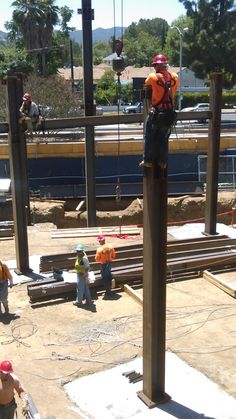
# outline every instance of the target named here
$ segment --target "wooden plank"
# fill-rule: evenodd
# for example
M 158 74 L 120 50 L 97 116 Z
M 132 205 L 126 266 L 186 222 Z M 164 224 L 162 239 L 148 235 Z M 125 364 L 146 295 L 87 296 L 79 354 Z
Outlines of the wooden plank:
M 96 236 L 100 234 L 104 234 L 105 236 L 118 235 L 122 234 L 123 235 L 140 235 L 140 229 L 129 229 L 124 228 L 120 229 L 112 230 L 106 232 L 102 231 L 101 232 L 97 231 L 86 231 L 61 232 L 57 232 L 55 231 L 51 232 L 51 237 L 52 239 L 57 238 L 62 238 L 91 237 Z
M 143 305 L 143 296 L 142 296 L 133 289 L 132 287 L 127 284 L 123 284 L 122 288 L 123 288 L 124 291 L 128 294 L 141 305 Z
M 206 269 L 203 273 L 203 278 L 207 280 L 234 298 L 236 298 L 236 268 L 235 271 L 230 273 L 227 273 L 225 278 L 224 275 L 226 274 L 220 274 L 216 275 L 207 270 Z

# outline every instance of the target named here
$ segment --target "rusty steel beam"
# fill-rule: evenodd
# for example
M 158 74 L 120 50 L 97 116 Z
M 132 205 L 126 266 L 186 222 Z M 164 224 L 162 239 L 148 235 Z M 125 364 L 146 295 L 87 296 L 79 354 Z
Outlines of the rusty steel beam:
M 122 124 L 131 124 L 136 123 L 143 122 L 144 117 L 144 113 L 138 113 L 136 114 L 125 114 L 127 115 L 120 114 L 96 116 L 84 116 L 68 118 L 48 119 L 45 120 L 45 130 L 74 128 L 90 126 L 94 126 Z M 187 120 L 196 119 L 196 116 L 200 119 L 212 119 L 212 111 L 200 111 L 196 113 L 197 112 L 177 112 L 177 120 Z M 0 122 L 0 132 L 7 133 L 9 129 L 9 126 L 7 122 Z
M 207 165 L 207 177 L 206 181 L 207 185 L 206 190 L 205 223 L 205 234 L 217 234 L 216 230 L 217 216 L 217 206 L 219 163 L 220 138 L 221 124 L 221 116 L 222 94 L 223 74 L 219 72 L 211 74 L 210 101 L 210 105 L 212 112 L 212 117 L 209 122 L 208 133 L 208 142 Z
M 9 145 L 10 167 L 12 186 L 12 198 L 13 214 L 15 237 L 16 259 L 16 272 L 20 274 L 30 272 L 29 264 L 28 241 L 27 233 L 28 195 L 28 190 L 26 156 L 26 146 L 24 136 L 21 130 L 18 122 L 19 114 L 19 109 L 22 98 L 22 87 L 19 78 L 15 76 L 10 76 L 6 78 L 7 96 L 7 103 L 9 112 L 8 116 L 9 120 L 9 130 L 8 141 Z
M 165 392 L 165 344 L 166 322 L 166 264 L 167 242 L 167 171 L 154 166 L 153 168 L 148 168 L 144 169 L 143 187 L 144 187 L 144 218 L 143 222 L 144 226 L 143 285 L 143 389 L 138 394 L 142 401 L 150 407 L 162 402 L 168 398 Z

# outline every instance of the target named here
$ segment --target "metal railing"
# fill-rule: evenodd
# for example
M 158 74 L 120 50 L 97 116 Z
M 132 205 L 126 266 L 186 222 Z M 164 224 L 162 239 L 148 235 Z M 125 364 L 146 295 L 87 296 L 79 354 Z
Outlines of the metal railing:
M 228 155 L 222 156 L 222 154 L 219 158 L 219 162 L 218 183 L 218 190 L 236 190 L 236 155 Z M 198 155 L 198 180 L 203 183 L 206 184 L 207 162 L 207 155 Z

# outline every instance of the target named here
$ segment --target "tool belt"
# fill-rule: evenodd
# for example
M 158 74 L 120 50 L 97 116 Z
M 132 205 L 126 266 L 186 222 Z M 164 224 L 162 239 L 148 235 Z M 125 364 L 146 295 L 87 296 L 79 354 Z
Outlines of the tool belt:
M 150 113 L 152 116 L 152 124 L 157 125 L 161 127 L 169 128 L 175 124 L 176 122 L 177 117 L 177 113 L 172 109 L 165 109 L 161 110 L 153 107 Z

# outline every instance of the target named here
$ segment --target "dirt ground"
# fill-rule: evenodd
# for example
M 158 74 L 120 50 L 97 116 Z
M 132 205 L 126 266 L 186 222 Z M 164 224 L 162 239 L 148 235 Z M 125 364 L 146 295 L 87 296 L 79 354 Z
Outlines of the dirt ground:
M 92 293 L 96 308 L 94 312 L 72 306 L 73 297 L 31 304 L 27 295 L 27 285 L 15 285 L 9 292 L 10 317 L 0 317 L 0 357 L 12 360 L 15 371 L 30 394 L 43 418 L 54 415 L 56 419 L 70 419 L 80 417 L 73 404 L 68 398 L 63 389 L 64 384 L 77 378 L 100 371 L 142 356 L 142 306 L 120 289 L 116 290 L 113 300 L 103 300 L 103 290 Z M 203 373 L 232 396 L 236 397 L 236 300 L 202 278 L 167 284 L 167 337 L 166 344 L 167 350 L 174 352 L 190 365 Z M 52 224 L 47 223 L 28 227 L 29 255 L 38 255 L 71 252 L 79 239 L 52 239 L 50 233 Z M 14 259 L 15 251 L 14 239 L 0 240 L 1 252 L 1 260 Z M 86 246 L 94 248 L 97 244 L 96 237 L 83 239 Z M 123 239 L 113 238 L 109 240 L 116 246 L 124 243 Z M 135 240 L 142 243 L 142 234 Z M 142 288 L 137 291 L 142 293 Z

